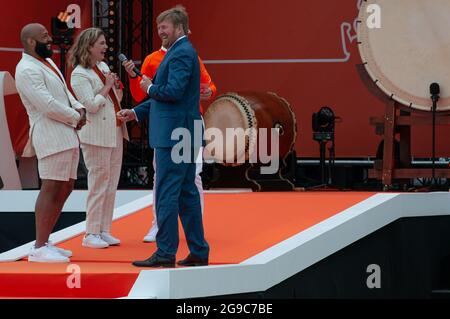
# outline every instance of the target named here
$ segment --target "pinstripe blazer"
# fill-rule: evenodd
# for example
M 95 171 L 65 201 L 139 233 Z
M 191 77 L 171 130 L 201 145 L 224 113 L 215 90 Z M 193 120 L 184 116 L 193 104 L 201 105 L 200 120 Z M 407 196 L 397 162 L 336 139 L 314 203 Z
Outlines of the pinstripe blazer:
M 76 133 L 75 128 L 80 117 L 79 113 L 75 109 L 84 108 L 73 96 L 68 89 L 65 83 L 46 65 L 30 55 L 24 53 L 16 68 L 15 78 L 17 90 L 26 109 L 29 118 L 30 126 L 29 135 L 32 148 L 31 153 L 23 156 L 32 156 L 36 154 L 38 159 L 70 149 L 79 147 L 79 140 Z M 59 72 L 58 68 L 50 58 L 46 60 Z
M 93 69 L 89 68 L 85 68 L 79 65 L 73 71 L 71 77 L 71 86 L 75 95 L 82 104 L 86 107 L 88 123 L 79 131 L 79 135 L 81 143 L 105 147 L 116 147 L 116 114 L 113 103 L 110 97 L 106 99 L 103 95 L 98 94 L 104 86 L 103 82 Z M 100 61 L 97 65 L 102 72 L 109 73 L 110 69 L 106 63 Z M 128 134 L 125 122 L 121 125 L 124 139 L 128 140 Z M 113 88 L 114 92 L 120 103 L 122 95 Z

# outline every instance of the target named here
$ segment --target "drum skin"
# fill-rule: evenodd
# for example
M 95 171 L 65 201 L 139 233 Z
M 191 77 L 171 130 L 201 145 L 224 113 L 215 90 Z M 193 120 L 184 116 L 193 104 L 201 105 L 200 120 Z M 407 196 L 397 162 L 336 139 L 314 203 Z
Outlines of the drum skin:
M 297 131 L 295 115 L 287 101 L 274 93 L 268 92 L 238 92 L 236 93 L 228 93 L 218 96 L 212 104 L 208 108 L 204 116 L 205 127 L 207 130 L 212 127 L 220 129 L 223 135 L 226 135 L 225 128 L 241 128 L 245 130 L 249 128 L 255 128 L 254 132 L 259 132 L 255 135 L 260 137 L 260 130 L 263 128 L 267 129 L 267 145 L 262 146 L 267 148 L 267 150 L 263 150 L 263 154 L 272 154 L 270 133 L 272 128 L 276 128 L 279 133 L 279 159 L 284 159 L 294 147 Z M 255 136 L 250 136 L 246 141 L 245 150 L 236 149 L 236 143 L 225 140 L 225 148 L 227 152 L 234 149 L 233 156 L 226 154 L 226 161 L 217 157 L 216 160 L 221 164 L 234 166 L 242 164 L 237 160 L 242 154 L 247 162 L 252 158 L 252 153 L 257 152 L 257 164 L 261 162 L 257 146 L 259 142 Z
M 358 20 L 358 43 L 360 55 L 368 73 L 377 86 L 390 98 L 414 110 L 427 111 L 432 110 L 432 102 L 430 98 L 430 85 L 435 82 L 439 84 L 441 89 L 440 99 L 437 106 L 438 111 L 450 111 L 450 0 L 367 0 L 362 3 Z M 380 28 L 374 27 L 373 22 L 376 7 L 379 7 Z

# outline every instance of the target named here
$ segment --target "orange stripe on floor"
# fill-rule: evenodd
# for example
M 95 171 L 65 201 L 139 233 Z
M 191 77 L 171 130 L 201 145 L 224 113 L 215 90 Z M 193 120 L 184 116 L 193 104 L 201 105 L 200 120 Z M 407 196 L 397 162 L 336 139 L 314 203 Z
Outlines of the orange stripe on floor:
M 288 193 L 248 193 L 226 194 L 206 194 L 204 222 L 206 238 L 210 245 L 210 264 L 237 264 L 306 229 L 368 198 L 375 194 L 366 192 L 290 192 Z M 150 227 L 152 220 L 151 206 L 126 217 L 115 221 L 112 228 L 113 235 L 121 239 L 122 243 L 119 247 L 110 247 L 106 249 L 90 249 L 81 247 L 82 235 L 62 243 L 61 247 L 72 250 L 74 255 L 71 259 L 71 264 L 77 264 L 81 269 L 81 278 L 82 288 L 67 289 L 66 281 L 69 275 L 66 264 L 40 264 L 23 261 L 12 263 L 0 263 L 0 297 L 86 297 L 109 298 L 127 296 L 141 269 L 131 265 L 131 261 L 146 259 L 156 250 L 156 243 L 143 243 L 142 239 Z M 189 253 L 183 231 L 180 225 L 180 243 L 177 259 L 182 259 Z

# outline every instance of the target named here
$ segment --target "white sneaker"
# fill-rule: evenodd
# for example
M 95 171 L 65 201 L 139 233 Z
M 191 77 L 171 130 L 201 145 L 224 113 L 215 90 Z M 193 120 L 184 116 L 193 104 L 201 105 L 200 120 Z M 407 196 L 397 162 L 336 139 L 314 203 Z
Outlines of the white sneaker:
M 67 250 L 56 246 L 50 241 L 48 241 L 47 247 L 57 252 L 66 257 L 70 257 L 72 256 L 72 252 L 71 250 Z
M 106 248 L 110 245 L 102 239 L 99 234 L 86 234 L 84 238 L 83 239 L 82 245 L 83 247 L 94 248 Z
M 121 241 L 117 238 L 113 237 L 110 233 L 106 232 L 101 232 L 101 236 L 100 234 L 101 239 L 110 245 L 120 245 Z
M 66 257 L 57 252 L 56 250 L 52 249 L 47 245 L 41 247 L 36 249 L 35 247 L 32 248 L 29 254 L 28 259 L 29 262 L 52 263 L 68 263 L 70 262 L 69 258 Z
M 149 231 L 148 234 L 144 237 L 143 242 L 155 242 L 156 240 L 156 236 L 158 231 L 158 227 L 157 224 L 154 224 Z

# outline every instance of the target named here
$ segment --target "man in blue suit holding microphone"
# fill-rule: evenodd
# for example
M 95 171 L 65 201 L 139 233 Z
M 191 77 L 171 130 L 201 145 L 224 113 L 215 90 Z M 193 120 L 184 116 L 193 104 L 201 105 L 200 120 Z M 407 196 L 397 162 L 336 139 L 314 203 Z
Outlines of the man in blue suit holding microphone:
M 156 19 L 159 36 L 168 41 L 168 52 L 159 67 L 153 81 L 144 76 L 140 87 L 149 94 L 150 99 L 131 110 L 122 110 L 116 115 L 123 121 L 149 119 L 149 133 L 150 145 L 154 150 L 157 171 L 156 178 L 156 211 L 159 230 L 156 238 L 157 250 L 148 260 L 136 261 L 132 264 L 139 267 L 174 267 L 179 242 L 178 227 L 178 215 L 180 216 L 190 252 L 186 259 L 179 261 L 177 265 L 188 266 L 208 265 L 209 247 L 204 237 L 200 198 L 195 182 L 196 156 L 202 143 L 202 134 L 194 134 L 194 122 L 201 123 L 199 108 L 200 94 L 200 71 L 197 53 L 188 39 L 188 15 L 183 7 L 178 6 L 161 13 Z M 178 132 L 189 132 L 190 139 L 177 140 Z M 179 149 L 180 143 L 182 146 L 180 155 Z

